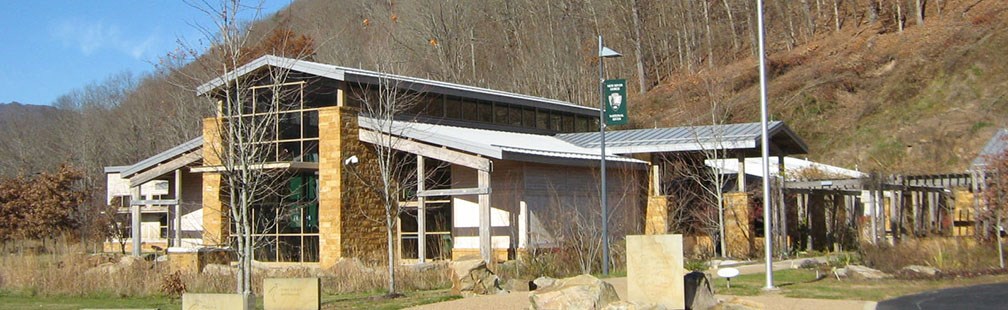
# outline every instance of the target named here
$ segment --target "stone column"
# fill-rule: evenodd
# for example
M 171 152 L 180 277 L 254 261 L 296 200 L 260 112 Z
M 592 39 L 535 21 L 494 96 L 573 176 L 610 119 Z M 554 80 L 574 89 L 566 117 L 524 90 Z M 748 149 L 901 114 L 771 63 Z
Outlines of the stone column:
M 749 220 L 749 194 L 742 192 L 724 193 L 725 213 L 724 217 L 726 249 L 729 256 L 738 258 L 747 257 L 751 254 L 752 247 L 750 242 L 753 237 L 753 232 Z

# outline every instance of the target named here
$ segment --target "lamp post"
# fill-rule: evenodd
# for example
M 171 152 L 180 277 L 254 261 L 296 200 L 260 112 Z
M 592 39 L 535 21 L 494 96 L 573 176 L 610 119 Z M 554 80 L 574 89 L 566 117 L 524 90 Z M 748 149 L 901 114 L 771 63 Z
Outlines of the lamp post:
M 614 58 L 622 56 L 617 52 L 608 48 L 603 45 L 603 37 L 599 35 L 598 40 L 599 72 L 599 80 L 600 118 L 599 120 L 600 142 L 601 149 L 600 154 L 600 173 L 601 177 L 600 192 L 600 197 L 602 228 L 602 275 L 609 275 L 609 251 L 608 228 L 607 189 L 606 186 L 606 164 L 605 141 L 605 130 L 606 126 L 605 115 L 605 111 L 606 103 L 604 93 L 604 71 L 603 60 L 606 58 Z

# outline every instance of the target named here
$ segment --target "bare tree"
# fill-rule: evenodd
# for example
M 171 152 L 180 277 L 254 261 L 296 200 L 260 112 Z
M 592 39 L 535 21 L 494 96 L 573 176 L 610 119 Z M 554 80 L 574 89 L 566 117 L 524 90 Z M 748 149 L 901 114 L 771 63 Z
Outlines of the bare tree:
M 296 59 L 306 58 L 313 53 L 313 49 L 300 47 L 295 36 L 281 35 L 278 40 L 267 38 L 258 44 L 251 38 L 252 24 L 242 20 L 246 18 L 257 19 L 262 5 L 249 6 L 237 0 L 222 0 L 216 3 L 206 2 L 189 3 L 192 7 L 212 18 L 212 26 L 197 27 L 210 45 L 204 56 L 194 47 L 183 47 L 196 68 L 191 71 L 175 71 L 197 81 L 218 83 L 217 88 L 205 90 L 202 94 L 217 112 L 213 130 L 205 137 L 215 158 L 204 158 L 204 165 L 216 165 L 222 181 L 222 199 L 227 201 L 221 212 L 227 213 L 228 244 L 234 248 L 238 260 L 236 278 L 236 291 L 248 299 L 252 294 L 252 264 L 255 249 L 262 241 L 256 234 L 257 224 L 276 225 L 276 223 L 260 223 L 252 216 L 257 205 L 282 209 L 285 205 L 276 205 L 276 200 L 285 201 L 285 185 L 291 174 L 283 169 L 270 168 L 269 163 L 293 160 L 287 150 L 279 145 L 279 129 L 283 122 L 281 112 L 297 108 L 303 104 L 302 91 L 305 81 L 288 80 L 290 68 L 297 60 L 281 59 L 261 70 L 243 75 L 228 76 L 250 61 L 264 54 L 276 54 Z

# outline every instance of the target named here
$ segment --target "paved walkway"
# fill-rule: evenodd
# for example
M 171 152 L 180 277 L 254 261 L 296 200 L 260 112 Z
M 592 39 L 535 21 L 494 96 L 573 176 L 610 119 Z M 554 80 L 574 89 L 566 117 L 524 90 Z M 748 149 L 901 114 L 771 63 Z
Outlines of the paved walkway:
M 835 300 L 788 298 L 775 293 L 769 293 L 759 296 L 739 296 L 739 298 L 764 304 L 767 309 L 795 310 L 800 309 L 833 310 L 854 309 L 852 310 L 875 309 L 876 302 L 845 300 Z M 513 292 L 508 294 L 477 296 L 415 307 L 410 309 L 434 310 L 439 309 L 467 309 L 496 310 L 525 309 L 530 306 L 529 292 Z M 604 280 L 612 285 L 622 300 L 626 300 L 627 292 L 627 283 L 626 278 L 611 278 Z M 743 274 L 763 273 L 765 266 L 762 264 L 733 266 Z M 777 270 L 796 268 L 805 258 L 775 262 L 773 268 Z M 731 300 L 737 296 L 716 295 L 720 300 Z

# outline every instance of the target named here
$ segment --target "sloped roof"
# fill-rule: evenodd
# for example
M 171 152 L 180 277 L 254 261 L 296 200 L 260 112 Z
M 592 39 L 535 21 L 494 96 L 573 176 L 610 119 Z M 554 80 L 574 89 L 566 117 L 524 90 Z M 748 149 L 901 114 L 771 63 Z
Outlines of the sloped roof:
M 128 166 L 128 168 L 121 170 L 122 177 L 127 178 L 138 173 L 158 165 L 169 160 L 195 150 L 201 148 L 203 144 L 203 136 L 198 137 L 171 148 L 165 151 L 142 160 L 132 165 Z
M 268 66 L 276 67 L 341 81 L 375 84 L 381 79 L 391 79 L 400 83 L 398 87 L 415 91 L 437 93 L 448 95 L 510 103 L 533 107 L 547 107 L 553 110 L 568 112 L 584 115 L 597 117 L 599 109 L 574 104 L 569 102 L 508 92 L 459 84 L 391 74 L 306 61 L 269 55 L 265 55 L 223 76 L 215 78 L 197 88 L 197 95 L 203 95 L 238 77 Z
M 858 171 L 793 157 L 784 157 L 784 166 L 789 180 L 796 180 L 794 172 L 800 171 L 808 169 L 813 169 L 824 173 L 830 176 L 852 178 L 857 178 L 866 177 L 867 174 Z M 738 172 L 739 168 L 739 164 L 738 159 L 707 159 L 704 164 L 714 169 L 721 170 L 721 173 L 728 174 L 734 174 Z M 745 170 L 746 174 L 762 178 L 763 174 L 761 167 L 761 163 L 762 159 L 758 157 L 752 158 L 745 158 Z M 770 158 L 770 162 L 768 163 L 770 175 L 775 177 L 779 175 L 779 161 L 775 158 Z
M 987 160 L 992 157 L 1002 154 L 1008 147 L 1008 129 L 999 129 L 987 143 L 977 156 L 972 162 L 972 167 L 977 168 L 981 168 L 987 165 Z
M 606 150 L 616 154 L 624 154 L 693 151 L 711 150 L 715 149 L 732 150 L 755 149 L 759 147 L 761 140 L 761 128 L 760 123 L 733 124 L 680 127 L 608 131 L 606 135 Z M 771 145 L 787 154 L 803 154 L 808 152 L 807 146 L 784 122 L 775 121 L 768 124 Z M 596 148 L 601 146 L 600 134 L 596 132 L 584 133 L 558 134 L 558 138 L 576 145 L 587 148 Z
M 394 121 L 390 124 L 382 126 L 380 122 L 372 118 L 361 116 L 357 119 L 361 127 L 391 135 L 407 138 L 435 145 L 454 149 L 491 158 L 511 160 L 523 160 L 532 157 L 574 160 L 591 160 L 596 161 L 601 159 L 599 149 L 595 148 L 586 148 L 575 145 L 553 136 L 492 130 L 471 128 L 405 121 Z M 610 154 L 605 158 L 609 161 L 631 163 L 647 163 L 644 161 Z

